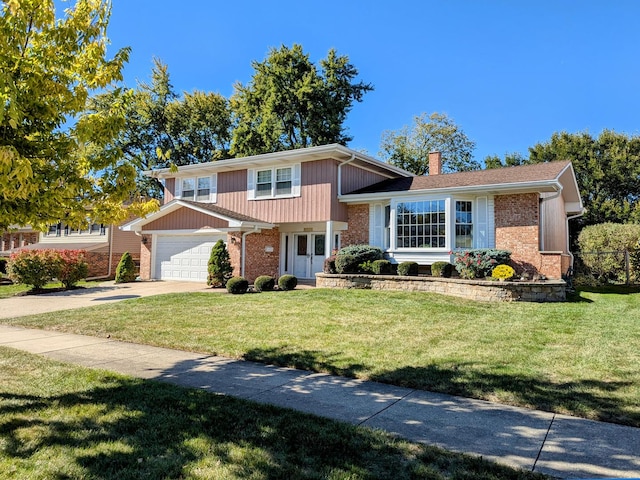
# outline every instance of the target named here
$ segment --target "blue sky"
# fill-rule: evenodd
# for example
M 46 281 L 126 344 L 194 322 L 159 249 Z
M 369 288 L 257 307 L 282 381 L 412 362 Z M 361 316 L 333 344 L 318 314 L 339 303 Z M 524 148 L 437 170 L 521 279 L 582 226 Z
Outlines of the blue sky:
M 606 128 L 631 135 L 640 135 L 638 116 L 640 109 L 640 2 L 631 0 L 535 0 L 365 1 L 357 0 L 289 1 L 147 0 L 114 0 L 108 35 L 114 49 L 129 45 L 133 50 L 125 74 L 125 84 L 133 88 L 137 80 L 148 81 L 155 56 L 167 64 L 176 91 L 209 90 L 230 97 L 235 82 L 248 83 L 253 72 L 251 61 L 264 59 L 270 47 L 299 43 L 316 63 L 333 47 L 359 70 L 359 79 L 373 84 L 375 90 L 365 95 L 363 102 L 355 105 L 345 123 L 353 140 L 348 146 L 377 156 L 382 132 L 410 125 L 417 114 L 439 112 L 448 114 L 476 144 L 475 159 L 482 160 L 486 155 L 519 152 L 526 156 L 530 145 L 549 140 L 554 131 L 599 133 Z

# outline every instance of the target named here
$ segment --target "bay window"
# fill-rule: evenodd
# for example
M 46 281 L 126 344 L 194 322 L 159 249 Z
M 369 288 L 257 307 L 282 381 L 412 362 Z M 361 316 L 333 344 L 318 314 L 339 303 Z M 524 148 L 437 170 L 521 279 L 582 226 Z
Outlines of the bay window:
M 431 200 L 429 201 L 407 202 L 398 203 L 396 207 L 396 248 L 446 248 L 446 200 Z

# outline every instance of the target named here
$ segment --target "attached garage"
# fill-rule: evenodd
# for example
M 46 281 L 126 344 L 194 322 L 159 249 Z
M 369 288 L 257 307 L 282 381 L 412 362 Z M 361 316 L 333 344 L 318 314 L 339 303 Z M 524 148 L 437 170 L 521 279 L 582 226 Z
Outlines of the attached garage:
M 155 242 L 154 278 L 165 280 L 193 281 L 206 282 L 207 278 L 207 266 L 212 247 L 220 239 L 226 242 L 226 234 L 217 234 L 215 235 L 158 235 Z

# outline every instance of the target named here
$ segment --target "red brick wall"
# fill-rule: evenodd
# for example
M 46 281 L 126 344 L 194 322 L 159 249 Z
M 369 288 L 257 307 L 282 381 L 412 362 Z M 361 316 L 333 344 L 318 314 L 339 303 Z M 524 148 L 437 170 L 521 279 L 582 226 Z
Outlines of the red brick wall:
M 359 205 L 348 205 L 347 217 L 348 227 L 346 231 L 342 232 L 341 239 L 341 245 L 344 246 L 359 244 L 369 244 L 369 204 L 361 204 Z
M 554 279 L 561 278 L 562 270 L 562 256 L 558 254 L 541 254 L 539 248 L 540 244 L 539 235 L 540 231 L 539 224 L 540 215 L 539 204 L 539 197 L 537 193 L 524 194 L 500 195 L 495 197 L 495 230 L 496 248 L 512 251 L 511 260 L 520 272 L 525 269 L 534 274 L 538 273 Z
M 246 244 L 245 251 L 245 277 L 251 284 L 259 275 L 269 275 L 277 279 L 279 275 L 280 251 L 280 233 L 278 229 L 272 229 L 250 234 L 245 237 Z M 266 249 L 273 250 L 267 253 Z
M 229 253 L 230 259 L 231 264 L 233 268 L 233 276 L 241 276 L 241 252 L 242 232 L 229 232 L 227 235 L 227 249 Z
M 151 259 L 152 237 L 151 235 L 142 235 L 142 239 L 140 249 L 140 276 L 142 280 L 150 280 L 151 276 Z

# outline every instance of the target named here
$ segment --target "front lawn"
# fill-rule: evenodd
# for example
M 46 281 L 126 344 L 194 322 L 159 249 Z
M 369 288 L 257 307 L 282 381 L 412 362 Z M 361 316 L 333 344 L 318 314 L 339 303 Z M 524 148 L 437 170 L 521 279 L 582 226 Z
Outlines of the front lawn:
M 32 290 L 32 286 L 23 284 L 0 283 L 0 299 L 10 297 L 21 294 L 27 294 Z M 45 286 L 43 290 L 53 292 L 57 291 L 63 287 L 62 282 L 50 282 Z M 98 284 L 94 281 L 79 281 L 77 287 L 82 288 L 89 288 Z
M 3 478 L 36 480 L 65 479 L 137 480 L 142 478 L 159 479 L 371 479 L 448 478 L 501 479 L 542 479 L 547 477 L 515 470 L 470 457 L 396 439 L 388 434 L 282 409 L 189 389 L 76 367 L 5 348 L 0 348 L 0 468 Z
M 84 309 L 4 321 L 16 325 L 67 331 L 174 348 L 228 356 L 375 380 L 394 384 L 563 413 L 640 427 L 640 296 L 632 290 L 582 292 L 574 302 L 558 304 L 510 303 L 483 303 L 430 294 L 352 290 L 311 289 L 237 296 L 197 293 L 150 297 Z

